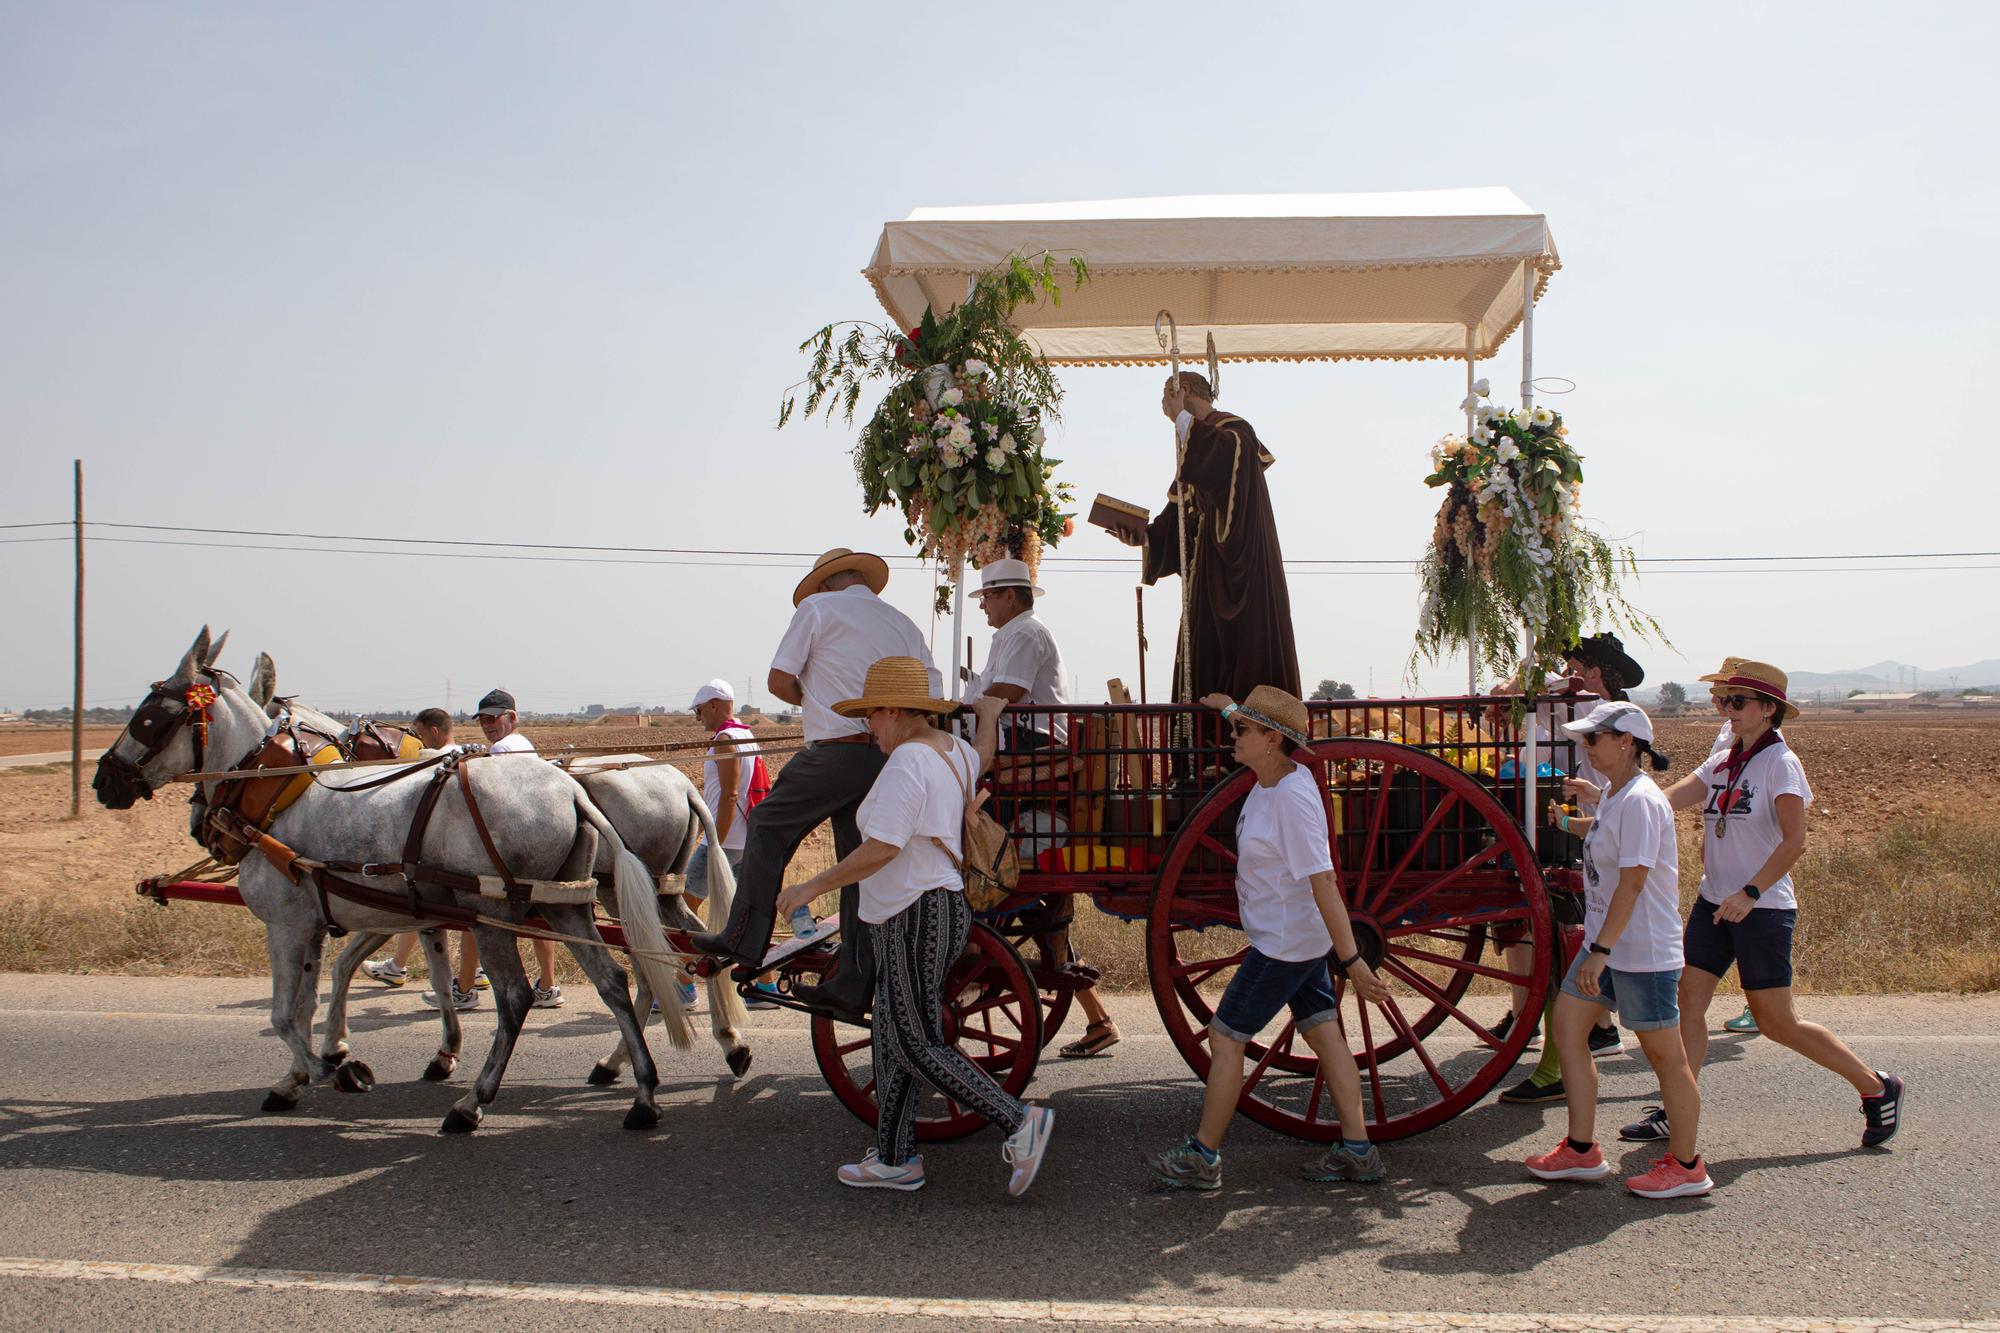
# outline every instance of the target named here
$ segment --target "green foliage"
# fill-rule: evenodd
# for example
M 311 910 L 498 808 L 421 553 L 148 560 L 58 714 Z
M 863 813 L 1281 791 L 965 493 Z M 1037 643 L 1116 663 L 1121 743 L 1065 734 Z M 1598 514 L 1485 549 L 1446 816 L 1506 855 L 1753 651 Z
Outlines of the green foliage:
M 1311 697 L 1318 700 L 1350 700 L 1357 697 L 1355 687 L 1351 684 L 1331 679 L 1325 679 L 1320 682 Z

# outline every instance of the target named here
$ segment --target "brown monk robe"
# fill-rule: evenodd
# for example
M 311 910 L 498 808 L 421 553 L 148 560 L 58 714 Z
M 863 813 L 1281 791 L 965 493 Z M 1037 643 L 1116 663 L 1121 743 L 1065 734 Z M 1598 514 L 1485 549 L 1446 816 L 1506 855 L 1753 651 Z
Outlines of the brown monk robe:
M 1192 418 L 1184 459 L 1167 507 L 1149 524 L 1143 544 L 1146 583 L 1181 572 L 1176 494 L 1188 494 L 1186 544 L 1190 593 L 1187 611 L 1192 663 L 1183 663 L 1177 643 L 1175 699 L 1186 700 L 1218 692 L 1240 700 L 1258 685 L 1272 685 L 1300 698 L 1300 681 L 1286 579 L 1265 473 L 1274 461 L 1246 420 L 1213 408 L 1213 392 L 1204 376 L 1182 371 L 1179 384 L 1169 379 L 1161 404 L 1170 421 L 1185 411 Z M 1181 689 L 1184 671 L 1191 679 L 1191 689 Z

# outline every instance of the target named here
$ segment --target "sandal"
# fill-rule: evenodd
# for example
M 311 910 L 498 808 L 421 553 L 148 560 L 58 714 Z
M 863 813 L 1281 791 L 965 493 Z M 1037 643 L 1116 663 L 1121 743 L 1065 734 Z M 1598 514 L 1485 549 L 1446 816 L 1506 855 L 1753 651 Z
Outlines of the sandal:
M 1119 1042 L 1120 1034 L 1114 1022 L 1109 1020 L 1088 1024 L 1083 1038 L 1065 1045 L 1059 1049 L 1060 1057 L 1066 1059 L 1088 1058 L 1100 1055 Z

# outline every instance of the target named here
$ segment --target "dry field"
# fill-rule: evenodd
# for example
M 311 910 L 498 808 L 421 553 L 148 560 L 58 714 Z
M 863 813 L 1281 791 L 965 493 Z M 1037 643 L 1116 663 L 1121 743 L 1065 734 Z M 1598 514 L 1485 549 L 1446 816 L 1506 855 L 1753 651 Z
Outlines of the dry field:
M 2000 990 L 2000 753 L 2000 718 L 1941 712 L 1857 715 L 1812 713 L 1789 729 L 1815 787 L 1808 852 L 1797 873 L 1807 906 L 1799 942 L 1800 989 L 1829 991 Z M 163 910 L 133 897 L 134 881 L 194 862 L 201 852 L 186 836 L 185 796 L 177 789 L 127 812 L 106 811 L 88 799 L 81 820 L 69 821 L 67 765 L 0 770 L 0 969 L 244 974 L 264 969 L 261 933 L 248 913 L 182 903 Z M 1078 914 L 1078 946 L 1120 988 L 1145 984 L 1140 928 L 1085 909 Z M 690 723 L 655 727 L 564 725 L 526 728 L 546 754 L 571 746 L 640 746 L 696 738 Z M 1704 717 L 1662 721 L 1662 746 L 1675 758 L 1669 781 L 1705 756 L 1715 725 Z M 0 755 L 65 749 L 67 731 L 0 731 Z M 800 879 L 831 861 L 831 836 L 822 829 L 804 846 L 791 874 Z M 1691 895 L 1700 860 L 1693 824 L 1683 819 L 1684 896 Z M 116 734 L 95 728 L 86 735 L 92 756 Z

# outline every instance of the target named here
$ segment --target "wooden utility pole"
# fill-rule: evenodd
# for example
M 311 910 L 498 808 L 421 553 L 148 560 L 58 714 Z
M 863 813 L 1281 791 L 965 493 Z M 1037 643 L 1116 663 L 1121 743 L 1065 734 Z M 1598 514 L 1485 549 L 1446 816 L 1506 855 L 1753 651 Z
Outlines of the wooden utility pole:
M 74 638 L 74 686 L 71 736 L 72 786 L 71 818 L 79 818 L 81 805 L 82 739 L 84 701 L 84 611 L 85 605 L 84 580 L 83 479 L 81 459 L 74 461 L 75 512 L 74 517 L 75 575 Z

